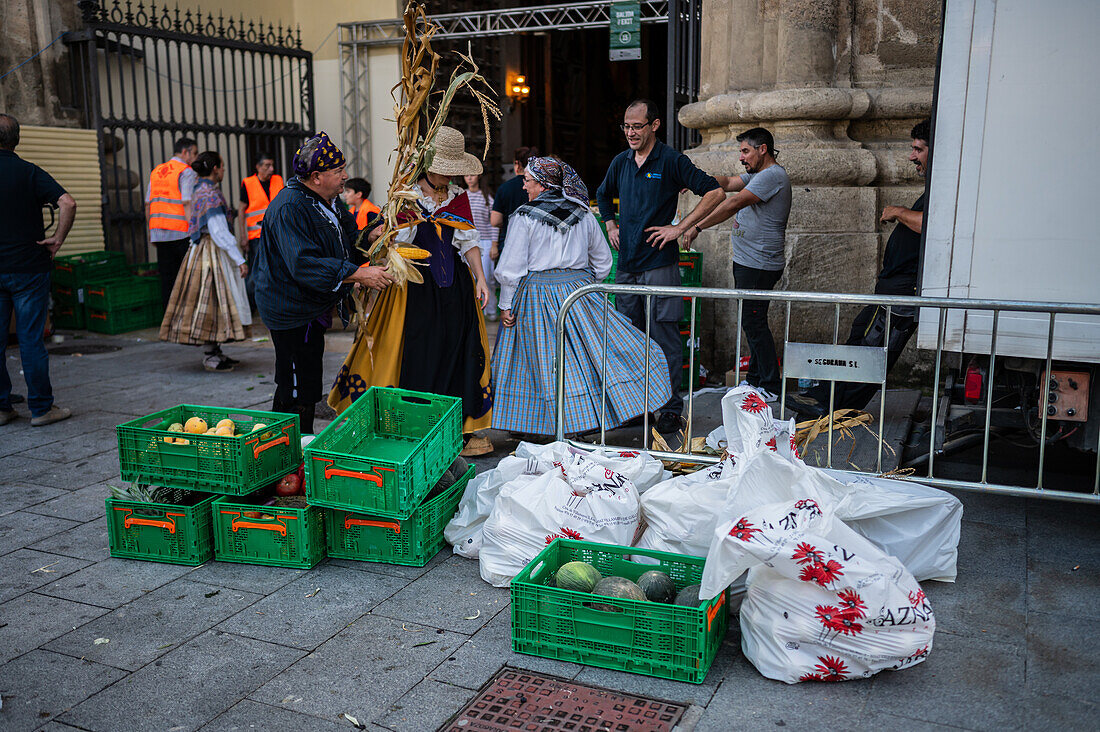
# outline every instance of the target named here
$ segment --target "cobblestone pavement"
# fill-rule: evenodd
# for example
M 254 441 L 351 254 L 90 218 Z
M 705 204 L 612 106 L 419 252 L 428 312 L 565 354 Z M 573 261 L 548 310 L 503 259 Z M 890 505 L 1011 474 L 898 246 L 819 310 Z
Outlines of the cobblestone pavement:
M 310 571 L 214 562 L 195 568 L 109 558 L 103 500 L 119 473 L 114 425 L 179 402 L 266 409 L 273 390 L 271 344 L 262 341 L 226 346 L 226 352 L 243 362 L 232 374 L 204 373 L 198 349 L 157 343 L 153 330 L 113 337 L 73 334 L 57 345 L 71 352 L 50 357 L 57 404 L 73 409 L 72 420 L 32 429 L 23 404 L 20 419 L 0 428 L 0 464 L 4 498 L 0 512 L 0 730 L 351 730 L 344 713 L 375 730 L 435 730 L 504 664 L 693 705 L 681 728 L 702 731 L 788 727 L 800 730 L 870 728 L 925 729 L 1096 729 L 1100 713 L 1094 700 L 1100 677 L 1100 545 L 1097 541 L 1098 511 L 1090 507 L 967 494 L 957 584 L 925 583 L 939 621 L 934 650 L 925 664 L 851 683 L 786 685 L 762 678 L 741 654 L 735 623 L 704 683 L 685 684 L 514 654 L 510 648 L 509 594 L 480 581 L 477 564 L 442 551 L 424 569 L 327 559 Z M 333 333 L 329 340 L 326 376 L 334 374 L 351 340 L 348 333 Z M 18 393 L 24 393 L 16 348 L 5 353 Z M 477 461 L 484 469 L 515 445 L 496 432 L 497 456 Z

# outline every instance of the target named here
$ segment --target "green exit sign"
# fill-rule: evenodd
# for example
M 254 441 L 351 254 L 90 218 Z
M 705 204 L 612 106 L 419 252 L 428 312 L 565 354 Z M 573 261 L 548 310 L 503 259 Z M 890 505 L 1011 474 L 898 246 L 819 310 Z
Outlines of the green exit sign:
M 641 59 L 641 11 L 639 2 L 613 2 L 610 7 L 610 48 L 609 57 L 611 61 L 636 60 Z

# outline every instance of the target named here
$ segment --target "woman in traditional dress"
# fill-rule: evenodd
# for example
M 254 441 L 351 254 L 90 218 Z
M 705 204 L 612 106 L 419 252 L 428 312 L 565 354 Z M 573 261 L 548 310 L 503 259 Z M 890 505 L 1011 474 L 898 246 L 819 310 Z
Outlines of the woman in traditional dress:
M 435 151 L 430 167 L 416 184 L 419 216 L 403 221 L 395 241 L 428 250 L 427 266 L 419 269 L 424 281 L 420 284 L 410 281 L 403 287 L 389 287 L 382 293 L 369 316 L 366 329 L 369 340 L 359 338 L 338 375 L 328 401 L 333 408 L 340 412 L 371 386 L 395 387 L 462 398 L 464 456 L 486 455 L 494 449 L 487 438 L 472 433 L 490 427 L 493 400 L 488 344 L 482 310 L 490 294 L 481 265 L 478 231 L 473 224 L 468 192 L 450 182 L 452 177 L 482 173 L 481 161 L 464 151 L 464 138 L 458 130 L 442 125 L 433 140 Z M 369 354 L 359 341 L 371 343 Z
M 224 164 L 218 152 L 205 151 L 191 165 L 199 177 L 191 201 L 190 233 L 191 245 L 175 282 L 161 326 L 159 336 L 161 340 L 189 345 L 205 345 L 204 369 L 217 372 L 231 371 L 239 362 L 223 354 L 219 344 L 248 338 L 252 321 L 244 280 L 248 270 L 245 258 L 232 231 L 232 210 L 219 188 L 224 175 Z
M 531 158 L 523 176 L 529 203 L 518 208 L 510 220 L 505 244 L 495 274 L 501 285 L 500 302 L 502 328 L 494 353 L 493 374 L 496 391 L 492 427 L 525 434 L 552 435 L 555 429 L 555 324 L 562 302 L 578 287 L 604 280 L 613 264 L 609 246 L 589 208 L 587 187 L 571 167 L 555 158 Z M 657 343 L 635 328 L 599 294 L 593 292 L 571 305 L 565 324 L 565 434 L 582 434 L 600 427 L 601 410 L 606 413 L 605 429 L 613 429 L 646 411 L 644 378 L 648 358 L 649 388 L 648 411 L 658 410 L 670 397 L 666 360 Z M 601 394 L 606 387 L 607 404 L 601 409 Z M 600 355 L 606 343 L 606 360 Z
M 489 298 L 483 309 L 485 318 L 490 321 L 497 321 L 499 317 L 495 292 L 496 284 L 494 277 L 494 263 L 498 255 L 495 251 L 497 248 L 499 229 L 490 223 L 494 197 L 483 181 L 484 174 L 464 175 L 464 180 L 471 208 L 472 218 L 479 235 L 482 267 L 489 290 Z

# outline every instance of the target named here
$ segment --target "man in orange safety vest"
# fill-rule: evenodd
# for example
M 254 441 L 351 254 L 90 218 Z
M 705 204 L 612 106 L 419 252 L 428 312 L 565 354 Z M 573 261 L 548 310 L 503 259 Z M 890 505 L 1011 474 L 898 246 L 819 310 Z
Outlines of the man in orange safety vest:
M 181 137 L 175 141 L 173 149 L 174 155 L 170 160 L 154 168 L 150 175 L 146 196 L 145 211 L 149 229 L 149 240 L 156 248 L 162 288 L 162 302 L 167 305 L 176 277 L 190 243 L 189 232 L 190 202 L 197 179 L 197 174 L 190 166 L 198 154 L 196 140 L 186 137 Z
M 275 162 L 271 155 L 262 153 L 257 158 L 254 165 L 255 174 L 247 177 L 242 181 L 240 193 L 239 215 L 240 227 L 240 239 L 242 247 L 247 254 L 250 245 L 260 238 L 262 220 L 270 202 L 284 186 L 283 178 L 274 172 Z

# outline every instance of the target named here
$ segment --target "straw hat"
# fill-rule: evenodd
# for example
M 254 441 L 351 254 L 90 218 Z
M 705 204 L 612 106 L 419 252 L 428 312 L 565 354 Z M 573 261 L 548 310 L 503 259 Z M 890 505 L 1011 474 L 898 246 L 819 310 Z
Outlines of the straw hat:
M 471 175 L 481 174 L 484 170 L 481 161 L 473 155 L 466 153 L 464 147 L 464 137 L 460 131 L 448 126 L 441 126 L 437 131 L 434 138 L 435 153 L 427 172 L 448 176 Z

